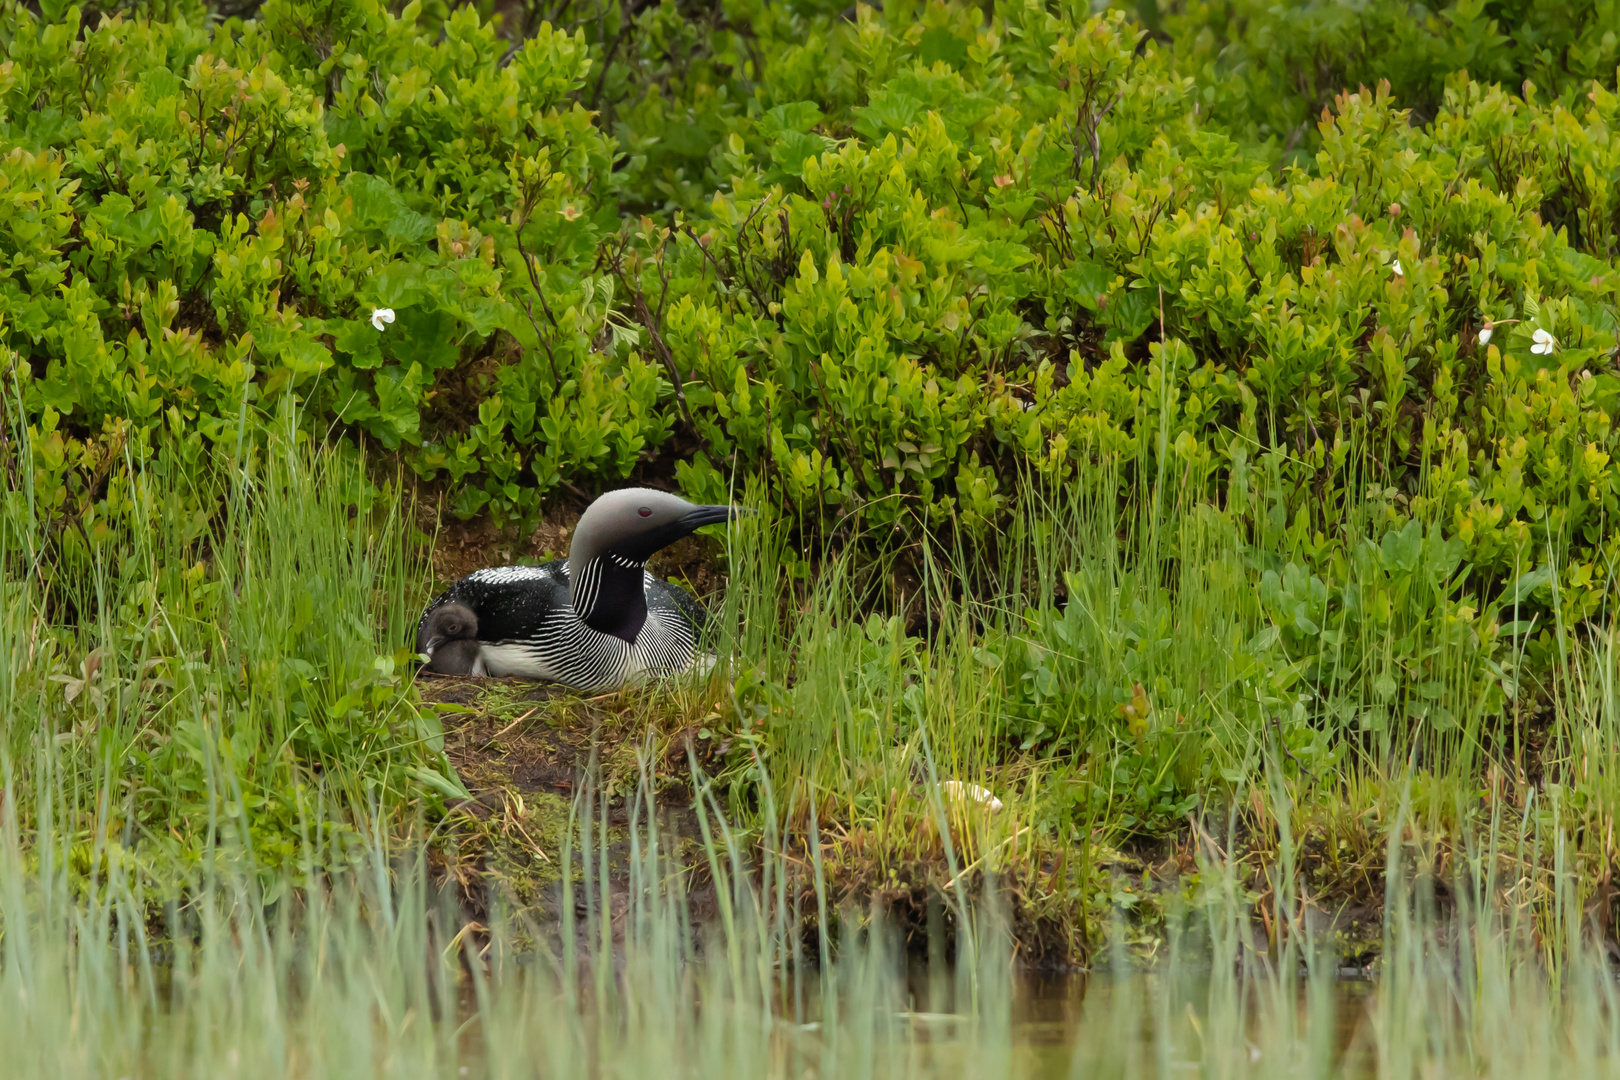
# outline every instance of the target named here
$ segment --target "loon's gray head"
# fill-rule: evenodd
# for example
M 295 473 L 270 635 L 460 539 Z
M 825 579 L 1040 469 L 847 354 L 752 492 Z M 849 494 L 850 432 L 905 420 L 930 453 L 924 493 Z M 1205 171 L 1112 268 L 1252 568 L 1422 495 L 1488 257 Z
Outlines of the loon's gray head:
M 642 589 L 642 567 L 653 554 L 702 527 L 727 521 L 737 516 L 737 508 L 721 505 L 697 505 L 670 493 L 644 488 L 628 488 L 604 493 L 589 506 L 575 528 L 567 562 L 575 611 L 589 626 L 633 642 L 647 615 Z
M 626 488 L 605 493 L 590 504 L 575 528 L 568 558 L 570 577 L 577 577 L 589 561 L 606 556 L 615 556 L 627 562 L 642 564 L 653 554 L 704 526 L 728 521 L 737 514 L 736 508 L 722 505 L 695 505 L 676 495 L 648 488 Z

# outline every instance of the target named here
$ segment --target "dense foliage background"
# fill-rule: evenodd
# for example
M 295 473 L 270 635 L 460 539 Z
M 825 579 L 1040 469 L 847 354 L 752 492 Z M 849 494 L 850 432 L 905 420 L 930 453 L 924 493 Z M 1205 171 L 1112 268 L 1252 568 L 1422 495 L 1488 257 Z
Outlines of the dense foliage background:
M 1494 577 L 1562 553 L 1567 615 L 1583 618 L 1612 553 L 1603 524 L 1612 509 L 1616 230 L 1615 35 L 1612 5 L 1142 6 L 1151 27 L 1061 4 L 949 5 L 608 5 L 486 11 L 341 2 L 264 4 L 247 17 L 199 8 L 5 8 L 3 97 L 6 372 L 30 430 L 40 497 L 54 510 L 117 514 L 107 457 L 176 440 L 200 455 L 291 393 L 314 430 L 336 425 L 400 455 L 422 479 L 445 482 L 453 511 L 530 522 L 561 483 L 587 491 L 622 480 L 645 459 L 674 459 L 686 490 L 711 498 L 739 472 L 762 474 L 784 502 L 925 525 L 997 523 L 1020 470 L 1061 478 L 1101 454 L 1152 472 L 1175 469 L 1217 497 L 1258 465 L 1283 481 L 1278 520 L 1314 563 L 1325 556 L 1346 497 L 1387 490 L 1392 521 L 1414 515 L 1461 539 L 1471 568 Z M 1554 351 L 1531 354 L 1536 329 L 1554 335 Z M 382 332 L 368 318 L 381 306 L 399 314 Z
M 1524 670 L 1554 671 L 1571 634 L 1606 625 L 1616 562 L 1620 147 L 1620 5 L 1594 3 L 1143 3 L 1105 12 L 1074 3 L 581 2 L 447 5 L 438 0 L 271 0 L 254 8 L 154 2 L 102 8 L 5 0 L 0 9 L 0 468 L 63 560 L 84 559 L 146 512 L 134 476 L 164 454 L 175 476 L 267 439 L 281 417 L 392 453 L 455 514 L 530 527 L 559 489 L 584 494 L 651 473 L 711 502 L 748 477 L 811 537 L 836 525 L 979 542 L 1008 528 L 1023 490 L 1099 483 L 1127 518 L 1206 505 L 1239 529 L 1265 635 L 1248 643 L 1263 712 L 1303 769 L 1333 765 L 1321 718 L 1375 735 L 1404 724 L 1444 733 L 1466 722 L 1441 700 L 1517 718 Z M 996 722 L 1013 749 L 1112 732 L 1147 761 L 1131 821 L 1177 822 L 1202 775 L 1176 708 L 1152 709 L 1174 746 L 1155 758 L 1139 679 L 1156 703 L 1181 692 L 1153 657 L 1175 628 L 1126 611 L 1123 669 L 1101 668 L 1074 616 L 1048 605 L 993 653 L 1015 706 Z M 201 537 L 226 497 L 180 492 L 165 516 L 180 533 Z
M 723 6 L 614 5 L 486 12 L 344 2 L 263 4 L 249 20 L 199 8 L 108 10 L 7 5 L 4 19 L 5 341 L 47 503 L 105 497 L 85 485 L 113 449 L 181 439 L 199 452 L 291 392 L 316 428 L 338 423 L 449 485 L 454 512 L 530 520 L 556 486 L 616 484 L 646 457 L 679 457 L 680 484 L 710 498 L 735 470 L 761 471 L 786 500 L 926 523 L 996 521 L 1019 468 L 1060 476 L 1100 455 L 1193 473 L 1215 493 L 1263 457 L 1294 484 L 1282 516 L 1305 544 L 1331 526 L 1354 473 L 1464 539 L 1469 564 L 1496 574 L 1568 543 L 1571 614 L 1587 614 L 1579 583 L 1603 572 L 1615 339 L 1615 23 L 1608 5 L 1304 5 L 1144 8 L 1158 34 L 1068 5 Z M 1528 353 L 1536 328 L 1558 339 L 1549 356 Z M 374 307 L 400 313 L 382 333 L 368 321 Z M 1508 322 L 1487 346 L 1476 334 L 1487 321 Z

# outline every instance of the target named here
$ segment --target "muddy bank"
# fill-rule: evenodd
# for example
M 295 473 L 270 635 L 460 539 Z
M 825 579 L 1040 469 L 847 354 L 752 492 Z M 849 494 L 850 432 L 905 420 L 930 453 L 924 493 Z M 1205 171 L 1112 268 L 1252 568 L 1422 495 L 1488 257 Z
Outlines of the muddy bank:
M 444 730 L 446 752 L 473 799 L 452 805 L 442 827 L 442 872 L 455 882 L 472 918 L 482 920 L 496 897 L 522 920 L 543 928 L 560 922 L 566 841 L 572 817 L 589 797 L 594 827 L 607 826 L 607 870 L 615 916 L 622 910 L 629 886 L 630 826 L 638 790 L 649 783 L 665 848 L 680 866 L 691 911 L 700 922 L 716 913 L 714 885 L 694 800 L 692 762 L 709 775 L 723 762 L 724 744 L 704 736 L 705 702 L 640 694 L 610 694 L 587 698 L 556 687 L 508 679 L 421 676 L 419 686 L 424 706 L 435 711 Z M 1019 961 L 1027 968 L 1059 971 L 1086 965 L 1107 932 L 1122 924 L 1133 949 L 1151 957 L 1163 940 L 1166 914 L 1198 891 L 1196 845 L 1209 839 L 1189 830 L 1166 840 L 1114 848 L 1100 843 L 1003 859 L 1000 879 Z M 902 831 L 885 834 L 840 822 L 834 810 L 820 816 L 821 869 L 832 936 L 879 918 L 902 935 L 914 956 L 950 955 L 956 934 L 951 902 L 979 896 L 986 883 L 970 829 L 953 828 L 950 855 L 918 792 L 893 794 Z M 1280 926 L 1273 915 L 1263 837 L 1252 836 L 1243 859 L 1257 948 L 1299 927 L 1332 941 L 1342 967 L 1361 969 L 1375 960 L 1381 935 L 1382 867 L 1350 865 L 1323 837 L 1307 837 L 1298 856 L 1306 890 L 1314 897 Z M 805 813 L 789 817 L 784 855 L 808 954 L 817 952 L 815 878 Z M 571 873 L 577 886 L 584 877 L 576 827 Z M 744 829 L 739 835 L 751 847 L 761 840 Z M 578 914 L 588 901 L 575 889 Z
M 650 782 L 664 844 L 682 866 L 693 917 L 702 921 L 716 911 L 712 877 L 694 799 L 692 762 L 706 772 L 720 764 L 726 744 L 706 737 L 692 702 L 659 702 L 667 710 L 650 723 L 642 702 L 615 693 L 588 699 L 557 688 L 517 680 L 419 676 L 422 701 L 438 713 L 447 753 L 473 799 L 452 804 L 440 832 L 445 838 L 442 871 L 454 880 L 474 919 L 483 917 L 496 896 L 522 919 L 554 924 L 560 914 L 565 843 L 572 818 L 589 798 L 595 824 L 605 820 L 608 828 L 608 874 L 616 908 L 628 887 L 629 829 L 639 786 Z M 944 896 L 978 895 L 985 875 L 960 861 L 954 876 L 935 829 L 920 829 L 898 850 L 878 851 L 870 834 L 846 828 L 831 816 L 821 819 L 822 869 L 832 933 L 879 918 L 899 931 L 916 954 L 926 954 L 931 933 L 950 950 L 955 928 Z M 1084 960 L 1084 943 L 1064 920 L 1052 917 L 1050 897 L 1032 905 L 1017 881 L 1008 892 L 1020 952 L 1030 964 L 1061 969 Z M 813 858 L 803 839 L 804 813 L 788 821 L 789 839 L 782 853 L 791 888 L 798 891 L 807 948 L 815 952 L 816 916 Z M 582 878 L 577 822 L 571 866 L 576 885 Z M 751 849 L 761 838 L 744 827 L 735 832 Z M 964 840 L 957 847 L 963 862 L 970 861 L 971 845 Z

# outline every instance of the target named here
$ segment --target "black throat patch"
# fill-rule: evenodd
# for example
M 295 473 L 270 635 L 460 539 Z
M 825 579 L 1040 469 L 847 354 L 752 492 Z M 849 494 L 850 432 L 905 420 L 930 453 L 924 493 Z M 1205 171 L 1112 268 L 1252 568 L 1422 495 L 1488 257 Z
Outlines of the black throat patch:
M 644 587 L 644 564 L 610 554 L 588 562 L 577 581 L 570 581 L 571 596 L 575 612 L 587 626 L 633 645 L 648 617 Z

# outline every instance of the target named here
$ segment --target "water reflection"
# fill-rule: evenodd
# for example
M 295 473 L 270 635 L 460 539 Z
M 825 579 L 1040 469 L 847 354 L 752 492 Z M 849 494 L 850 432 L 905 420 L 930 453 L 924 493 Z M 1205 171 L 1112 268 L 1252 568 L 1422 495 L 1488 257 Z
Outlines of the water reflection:
M 879 1056 L 906 1075 L 1059 1077 L 1214 1075 L 1297 1075 L 1308 1073 L 1353 1076 L 1371 1074 L 1369 1004 L 1375 985 L 1356 971 L 1320 980 L 1313 987 L 1305 976 L 1285 988 L 1273 980 L 1211 981 L 1209 973 L 1179 970 L 1026 974 L 1014 979 L 1000 1009 L 980 1003 L 975 1020 L 969 979 L 910 971 L 898 991 L 905 1000 L 867 1024 L 846 1013 L 841 1020 L 844 1039 L 860 1029 Z M 813 1007 L 796 1025 L 794 1056 L 809 1065 L 829 1049 L 834 1037 Z M 1276 998 L 1280 992 L 1293 997 L 1291 1010 Z

